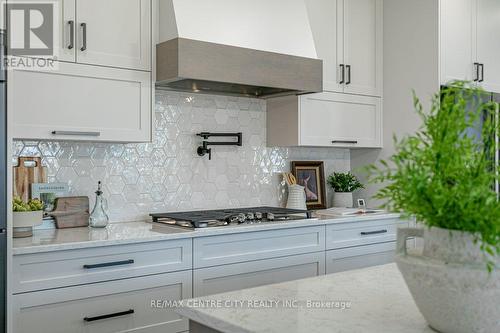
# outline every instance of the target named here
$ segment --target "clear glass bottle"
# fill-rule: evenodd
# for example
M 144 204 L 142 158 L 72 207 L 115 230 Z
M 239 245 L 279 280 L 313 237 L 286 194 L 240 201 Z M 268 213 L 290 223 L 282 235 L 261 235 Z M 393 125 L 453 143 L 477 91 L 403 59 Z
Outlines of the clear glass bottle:
M 106 199 L 103 198 L 102 185 L 100 180 L 98 183 L 98 188 L 96 192 L 96 196 L 95 205 L 91 214 L 89 218 L 89 225 L 94 228 L 105 228 L 109 222 L 109 218 L 106 212 L 107 208 L 108 208 Z

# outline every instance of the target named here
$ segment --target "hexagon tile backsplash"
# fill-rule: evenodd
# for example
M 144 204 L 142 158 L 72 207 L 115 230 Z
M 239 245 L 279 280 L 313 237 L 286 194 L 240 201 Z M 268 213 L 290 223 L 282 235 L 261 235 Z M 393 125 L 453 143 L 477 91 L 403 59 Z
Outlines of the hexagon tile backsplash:
M 348 149 L 266 148 L 266 104 L 264 100 L 254 99 L 157 91 L 154 118 L 154 139 L 152 143 L 126 144 L 37 141 L 14 141 L 13 156 L 41 156 L 48 171 L 48 182 L 64 182 L 70 185 L 71 195 L 88 195 L 93 200 L 97 181 L 103 181 L 105 196 L 108 200 L 111 221 L 129 221 L 145 219 L 149 213 L 157 211 L 172 211 L 265 205 L 283 205 L 286 198 L 286 192 L 280 176 L 281 171 L 289 171 L 291 160 L 325 160 L 325 173 L 350 170 L 350 153 Z M 212 161 L 207 156 L 199 158 L 195 151 L 201 140 L 194 135 L 200 131 L 243 132 L 243 147 L 214 147 Z

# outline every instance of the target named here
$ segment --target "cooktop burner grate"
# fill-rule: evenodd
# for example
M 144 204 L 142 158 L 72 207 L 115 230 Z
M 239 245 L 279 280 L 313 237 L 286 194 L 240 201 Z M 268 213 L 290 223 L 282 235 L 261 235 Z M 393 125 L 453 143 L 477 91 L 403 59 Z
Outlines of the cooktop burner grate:
M 202 224 L 208 221 L 223 221 L 229 216 L 240 214 L 252 213 L 273 214 L 276 218 L 289 216 L 295 214 L 306 214 L 307 218 L 311 218 L 311 212 L 306 210 L 291 209 L 283 208 L 262 206 L 264 207 L 237 208 L 233 209 L 207 210 L 203 211 L 174 212 L 168 213 L 159 213 L 149 214 L 152 218 L 153 222 L 157 222 L 161 219 L 168 219 L 178 221 L 190 222 L 194 227 L 198 227 Z

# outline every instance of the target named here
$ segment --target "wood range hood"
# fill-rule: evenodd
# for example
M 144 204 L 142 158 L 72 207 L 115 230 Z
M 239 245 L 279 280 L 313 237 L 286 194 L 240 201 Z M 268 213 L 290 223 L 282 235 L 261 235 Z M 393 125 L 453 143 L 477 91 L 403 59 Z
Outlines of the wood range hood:
M 163 2 L 160 13 L 160 41 L 156 50 L 156 87 L 179 91 L 265 98 L 318 92 L 322 91 L 323 73 L 322 61 L 317 59 L 316 52 L 305 5 L 302 0 L 274 0 L 271 5 L 267 0 L 254 0 L 258 2 L 262 2 L 261 6 L 253 2 L 249 7 L 248 2 L 229 0 L 216 0 L 205 2 L 194 0 L 169 0 Z M 238 20 L 232 19 L 237 15 Z

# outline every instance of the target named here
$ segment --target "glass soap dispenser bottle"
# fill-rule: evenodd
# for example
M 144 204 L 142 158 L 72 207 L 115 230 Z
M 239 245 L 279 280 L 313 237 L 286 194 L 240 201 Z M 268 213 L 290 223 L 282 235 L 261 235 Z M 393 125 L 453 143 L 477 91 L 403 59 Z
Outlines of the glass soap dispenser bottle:
M 98 188 L 96 192 L 96 196 L 95 205 L 91 214 L 89 218 L 89 225 L 94 228 L 105 228 L 109 222 L 109 218 L 106 212 L 107 208 L 108 208 L 106 199 L 103 198 L 102 184 L 100 180 L 98 183 Z

